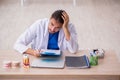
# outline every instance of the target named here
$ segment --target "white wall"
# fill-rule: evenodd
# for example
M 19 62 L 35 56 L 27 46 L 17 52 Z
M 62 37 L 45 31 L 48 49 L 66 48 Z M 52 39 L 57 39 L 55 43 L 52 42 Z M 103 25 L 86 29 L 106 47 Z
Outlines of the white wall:
M 16 40 L 21 33 L 35 21 L 40 18 L 50 17 L 51 13 L 57 9 L 65 9 L 68 13 L 70 17 L 70 21 L 74 23 L 75 24 L 78 35 L 78 42 L 81 50 L 82 49 L 91 49 L 95 48 L 112 49 L 116 51 L 118 53 L 120 53 L 120 36 L 119 38 L 120 30 L 120 1 L 118 0 L 77 0 L 77 6 L 73 6 L 72 4 L 72 0 L 61 0 L 57 2 L 56 0 L 49 1 L 49 0 L 26 0 L 24 7 L 20 6 L 20 0 L 0 0 L 0 49 L 5 49 L 5 50 L 9 49 L 13 49 L 13 45 Z

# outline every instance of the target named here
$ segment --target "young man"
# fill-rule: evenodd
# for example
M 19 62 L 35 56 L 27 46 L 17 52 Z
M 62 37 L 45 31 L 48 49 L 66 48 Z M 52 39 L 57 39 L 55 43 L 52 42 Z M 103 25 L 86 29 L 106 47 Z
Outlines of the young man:
M 51 15 L 50 19 L 41 19 L 32 24 L 23 34 L 19 37 L 14 46 L 14 49 L 21 53 L 25 53 L 30 54 L 35 56 L 39 56 L 40 55 L 39 53 L 41 49 L 48 49 L 59 50 L 63 50 L 61 51 L 67 50 L 72 53 L 73 53 L 77 52 L 78 48 L 77 38 L 77 34 L 75 30 L 74 25 L 69 22 L 69 17 L 67 13 L 63 10 L 57 10 Z M 31 42 L 31 48 L 28 47 L 28 46 Z

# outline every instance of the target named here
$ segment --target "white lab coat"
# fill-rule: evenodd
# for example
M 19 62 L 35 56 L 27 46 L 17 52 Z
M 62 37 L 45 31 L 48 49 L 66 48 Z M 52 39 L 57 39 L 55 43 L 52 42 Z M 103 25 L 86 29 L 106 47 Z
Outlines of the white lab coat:
M 23 34 L 19 37 L 14 45 L 14 49 L 21 53 L 23 53 L 29 48 L 28 46 L 31 42 L 31 48 L 34 49 L 40 49 L 38 50 L 43 49 L 47 49 L 48 41 L 49 34 L 48 29 L 48 27 L 49 19 L 45 18 L 46 19 L 41 19 L 32 24 Z M 71 36 L 69 41 L 67 41 L 64 34 L 63 29 L 60 29 L 59 33 L 58 42 L 59 49 L 63 51 L 66 50 L 67 50 L 72 53 L 74 53 L 78 50 L 77 35 L 77 34 L 73 25 L 74 24 L 69 23 L 68 26 L 68 30 L 69 28 L 70 34 Z

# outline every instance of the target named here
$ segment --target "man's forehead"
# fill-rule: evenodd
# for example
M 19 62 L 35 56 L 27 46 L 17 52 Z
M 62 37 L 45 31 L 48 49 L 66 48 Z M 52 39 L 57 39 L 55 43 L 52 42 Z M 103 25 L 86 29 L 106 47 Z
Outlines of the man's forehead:
M 54 19 L 51 19 L 50 22 L 55 25 L 57 26 L 61 26 L 63 24 Z

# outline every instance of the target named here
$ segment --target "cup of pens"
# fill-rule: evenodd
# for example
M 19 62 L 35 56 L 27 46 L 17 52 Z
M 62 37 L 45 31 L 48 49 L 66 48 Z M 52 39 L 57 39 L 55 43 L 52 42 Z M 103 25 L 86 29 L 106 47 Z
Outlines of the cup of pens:
M 90 52 L 90 64 L 91 66 L 95 66 L 98 65 L 98 57 L 94 52 Z

